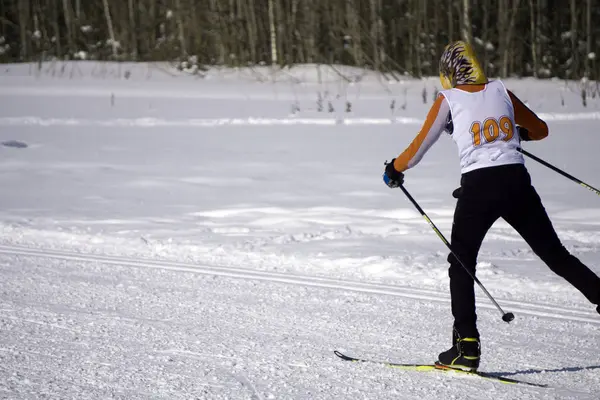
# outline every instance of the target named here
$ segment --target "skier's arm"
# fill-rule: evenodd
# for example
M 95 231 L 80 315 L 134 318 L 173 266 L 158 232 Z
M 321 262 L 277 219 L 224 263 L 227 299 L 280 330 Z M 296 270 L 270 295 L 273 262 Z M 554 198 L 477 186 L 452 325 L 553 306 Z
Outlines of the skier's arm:
M 513 105 L 516 124 L 526 129 L 524 130 L 520 129 L 520 133 L 523 140 L 541 140 L 548 136 L 548 125 L 541 119 L 521 101 L 518 97 L 508 90 L 508 93 Z
M 429 149 L 439 138 L 446 128 L 447 118 L 450 108 L 444 96 L 440 94 L 436 99 L 430 110 L 420 131 L 412 142 L 394 161 L 394 169 L 401 172 L 413 167 L 418 163 Z

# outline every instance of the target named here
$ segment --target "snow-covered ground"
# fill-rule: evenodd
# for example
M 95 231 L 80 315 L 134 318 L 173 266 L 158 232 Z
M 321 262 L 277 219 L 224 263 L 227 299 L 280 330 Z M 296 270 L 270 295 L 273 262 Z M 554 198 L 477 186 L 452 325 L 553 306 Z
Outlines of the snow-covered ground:
M 267 68 L 251 70 L 210 70 L 204 78 L 182 74 L 157 65 L 75 63 L 44 66 L 40 72 L 30 65 L 1 65 L 0 73 L 0 399 L 60 398 L 183 399 L 599 399 L 600 385 L 600 314 L 573 288 L 551 273 L 508 225 L 500 221 L 490 231 L 479 255 L 478 276 L 504 309 L 515 313 L 516 320 L 508 325 L 479 289 L 478 298 L 483 350 L 481 370 L 550 385 L 550 389 L 518 386 L 450 374 L 403 371 L 375 365 L 342 362 L 332 350 L 383 360 L 428 363 L 449 346 L 451 337 L 446 248 L 399 190 L 387 189 L 380 180 L 384 161 L 393 158 L 413 139 L 439 85 L 435 79 L 388 81 L 354 69 L 305 66 L 271 74 Z M 594 186 L 600 187 L 599 137 L 600 100 L 591 98 L 583 108 L 576 83 L 511 79 L 506 84 L 549 121 L 551 136 L 540 143 L 525 143 L 525 149 Z M 526 160 L 531 176 L 566 247 L 600 274 L 600 197 L 531 160 Z M 440 229 L 449 237 L 455 200 L 450 196 L 460 179 L 455 144 L 444 136 L 417 168 L 406 173 L 406 186 Z

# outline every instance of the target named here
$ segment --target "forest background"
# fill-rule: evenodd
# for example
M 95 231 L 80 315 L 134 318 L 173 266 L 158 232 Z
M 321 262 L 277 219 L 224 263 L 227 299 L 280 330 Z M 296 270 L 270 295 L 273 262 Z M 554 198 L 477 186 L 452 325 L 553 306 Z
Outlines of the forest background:
M 600 41 L 600 26 L 592 21 L 600 21 L 600 0 L 246 0 L 0 0 L 0 62 L 40 62 L 63 60 L 161 61 L 173 62 L 180 68 L 199 73 L 211 66 L 238 66 L 312 64 L 347 65 L 376 70 L 395 80 L 407 75 L 417 77 L 437 75 L 439 55 L 449 40 L 464 39 L 473 44 L 489 76 L 506 77 L 510 76 L 548 78 L 597 80 L 600 70 L 595 53 Z

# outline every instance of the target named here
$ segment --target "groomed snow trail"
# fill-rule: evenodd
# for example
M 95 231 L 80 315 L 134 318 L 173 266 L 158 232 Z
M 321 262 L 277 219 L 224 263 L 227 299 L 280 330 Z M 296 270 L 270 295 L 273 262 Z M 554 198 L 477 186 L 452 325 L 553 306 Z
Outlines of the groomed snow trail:
M 268 80 L 256 81 L 256 69 L 213 70 L 202 79 L 158 70 L 155 64 L 72 62 L 65 63 L 4 65 L 0 77 L 0 323 L 0 399 L 286 399 L 390 399 L 597 400 L 600 389 L 600 318 L 582 295 L 550 271 L 505 222 L 493 225 L 480 252 L 477 274 L 504 309 L 517 315 L 509 325 L 477 288 L 483 371 L 550 385 L 548 389 L 515 386 L 444 374 L 411 372 L 338 360 L 333 350 L 361 357 L 399 362 L 430 363 L 451 343 L 447 250 L 401 192 L 386 189 L 381 181 L 382 165 L 411 142 L 440 85 L 437 77 L 388 82 L 365 70 L 343 70 L 356 79 L 349 83 L 328 67 L 300 66 L 278 72 L 257 67 Z M 600 99 L 591 99 L 582 107 L 578 83 L 508 79 L 506 84 L 549 123 L 551 135 L 544 141 L 525 144 L 523 148 L 596 187 L 600 170 L 597 160 Z M 569 250 L 600 275 L 600 198 L 529 159 L 528 170 L 558 233 Z M 455 146 L 446 134 L 407 176 L 406 186 L 445 235 L 451 230 L 455 200 L 450 195 L 461 180 Z
M 0 388 L 3 398 L 22 399 L 46 397 L 54 398 L 191 399 L 289 399 L 374 398 L 430 399 L 469 395 L 465 398 L 512 399 L 516 398 L 593 399 L 600 386 L 600 362 L 594 363 L 600 320 L 589 311 L 499 300 L 517 314 L 517 320 L 509 326 L 501 322 L 495 311 L 483 303 L 480 315 L 484 341 L 483 370 L 554 386 L 544 389 L 499 384 L 470 378 L 394 370 L 377 366 L 341 362 L 331 352 L 338 347 L 358 355 L 408 362 L 430 362 L 447 342 L 448 310 L 447 295 L 434 291 L 245 269 L 29 248 L 18 246 L 0 246 L 0 269 L 4 278 L 0 303 L 0 324 L 4 333 L 0 348 Z

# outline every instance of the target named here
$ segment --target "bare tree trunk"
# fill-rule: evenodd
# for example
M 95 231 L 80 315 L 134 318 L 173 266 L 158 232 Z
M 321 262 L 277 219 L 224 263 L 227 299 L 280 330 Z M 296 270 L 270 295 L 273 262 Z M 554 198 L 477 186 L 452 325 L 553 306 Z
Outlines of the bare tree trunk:
M 278 60 L 277 45 L 277 37 L 275 25 L 275 9 L 274 0 L 268 0 L 269 29 L 270 33 L 271 60 L 271 65 L 277 64 Z
M 288 44 L 288 48 L 286 52 L 287 56 L 286 59 L 286 63 L 293 64 L 297 59 L 299 51 L 298 50 L 300 46 L 301 40 L 298 34 L 297 24 L 298 8 L 298 4 L 299 0 L 291 0 L 291 9 L 289 13 L 288 22 L 286 29 L 287 29 Z
M 178 35 L 180 43 L 182 60 L 185 60 L 187 56 L 187 48 L 186 44 L 183 17 L 183 11 L 181 5 L 181 0 L 175 0 L 176 11 L 177 15 L 177 19 Z
M 425 41 L 424 56 L 428 66 L 426 74 L 431 75 L 439 75 L 438 64 L 438 47 L 437 40 L 440 20 L 439 15 L 440 11 L 435 3 L 435 2 L 429 0 L 424 2 L 423 7 L 423 25 Z
M 56 57 L 62 57 L 62 50 L 60 30 L 59 19 L 59 5 L 58 0 L 54 0 L 52 10 L 53 18 L 52 23 L 54 35 L 56 39 Z
M 462 25 L 462 36 L 463 40 L 469 43 L 472 43 L 472 30 L 470 14 L 470 0 L 463 0 Z
M 587 0 L 586 9 L 586 45 L 585 68 L 585 76 L 591 79 L 590 62 L 590 58 L 592 55 L 592 43 L 593 39 L 592 36 L 591 17 L 592 9 L 591 0 Z
M 69 1 L 67 0 L 63 0 L 63 10 L 65 22 L 67 33 L 67 38 L 68 50 L 71 55 L 74 51 L 73 29 L 72 28 L 73 26 L 71 16 Z
M 138 0 L 136 13 L 138 14 L 137 23 L 138 28 L 137 37 L 138 57 L 146 59 L 150 58 L 152 53 L 151 46 L 151 40 L 153 39 L 154 33 L 151 27 L 153 22 L 150 15 L 148 7 L 145 0 Z
M 360 32 L 359 19 L 357 7 L 354 0 L 347 0 L 345 12 L 346 12 L 347 30 L 346 34 L 348 39 L 350 40 L 349 46 L 351 46 L 352 52 L 352 56 L 356 65 L 362 66 L 363 62 L 358 60 L 362 52 L 361 51 L 359 38 Z
M 36 58 L 38 55 L 39 65 L 40 70 L 41 68 L 42 57 L 40 45 L 41 33 L 38 14 L 36 8 L 35 1 L 34 4 L 31 4 L 32 9 L 30 9 L 30 13 L 33 19 L 33 31 L 32 29 L 33 38 L 31 42 L 32 57 Z
M 408 13 L 410 22 L 407 27 L 408 35 L 408 54 L 405 54 L 405 68 L 411 75 L 416 76 L 416 69 L 415 65 L 417 56 L 415 54 L 417 50 L 418 46 L 418 38 L 416 34 L 415 20 L 416 20 L 415 14 L 416 14 L 414 7 L 414 1 L 412 0 L 409 3 Z
M 248 0 L 247 3 L 248 13 L 248 17 L 247 21 L 249 37 L 250 53 L 251 62 L 256 63 L 259 61 L 257 55 L 258 26 L 257 23 L 254 0 Z
M 129 30 L 131 33 L 131 51 L 133 59 L 137 60 L 139 52 L 138 45 L 138 32 L 136 21 L 136 16 L 135 11 L 134 0 L 128 0 L 129 22 Z
M 570 25 L 570 32 L 571 54 L 571 64 L 570 66 L 571 76 L 576 76 L 579 71 L 579 60 L 578 39 L 577 32 L 578 26 L 577 9 L 576 0 L 570 0 L 570 14 L 571 18 Z
M 248 39 L 248 34 L 246 25 L 243 24 L 244 14 L 243 0 L 235 0 L 235 24 L 238 37 L 239 46 L 238 47 L 238 62 L 242 65 L 247 64 L 249 58 Z
M 335 60 L 335 52 L 331 42 L 331 35 L 327 35 L 321 39 L 320 46 L 328 50 L 319 54 L 317 52 L 317 57 L 319 57 L 320 61 L 329 64 L 333 64 Z M 320 8 L 315 19 L 323 26 L 325 26 L 331 29 L 333 22 L 331 8 L 331 3 L 327 2 L 320 2 L 317 0 L 320 4 Z
M 540 68 L 544 67 L 543 62 L 543 57 L 542 57 L 544 50 L 542 38 L 542 34 L 544 26 L 543 11 L 545 10 L 546 0 L 537 0 L 536 34 L 536 43 L 537 57 L 538 63 Z
M 190 11 L 192 18 L 193 27 L 191 29 L 191 34 L 192 36 L 190 40 L 189 47 L 190 52 L 197 56 L 198 63 L 199 65 L 207 63 L 208 54 L 212 52 L 212 49 L 208 49 L 210 41 L 207 38 L 206 32 L 210 29 L 210 23 L 203 17 L 207 14 L 208 2 L 205 1 L 201 4 L 195 1 L 190 1 Z
M 385 50 L 383 44 L 383 22 L 381 18 L 382 7 L 381 0 L 370 0 L 371 20 L 370 19 L 371 29 L 371 38 L 373 54 L 372 55 L 374 64 L 373 68 L 377 71 L 381 71 L 381 64 L 385 57 Z
M 433 4 L 433 11 L 434 15 L 433 22 L 433 36 L 432 47 L 434 51 L 434 54 L 432 66 L 432 71 L 433 75 L 438 75 L 438 56 L 440 53 L 440 43 L 435 39 L 439 37 L 440 30 L 441 32 L 444 28 L 441 25 L 442 22 L 440 16 L 441 12 L 439 7 L 435 4 Z
M 292 23 L 290 35 L 292 39 L 292 45 L 296 50 L 291 61 L 293 62 L 296 60 L 301 63 L 305 63 L 302 48 L 302 38 L 299 31 L 298 24 L 299 0 L 292 0 L 292 8 L 291 17 Z
M 455 40 L 454 35 L 454 26 L 453 21 L 452 4 L 453 0 L 450 0 L 450 3 L 447 8 L 448 24 L 448 30 L 449 42 L 451 42 Z
M 235 8 L 235 0 L 229 0 L 228 14 L 226 19 L 229 33 L 228 37 L 229 39 L 229 48 L 230 62 L 234 62 L 236 66 L 239 61 L 235 56 L 239 55 L 239 50 L 241 46 L 239 35 L 240 33 L 238 29 Z M 231 56 L 234 55 L 234 57 Z
M 538 76 L 538 72 L 539 66 L 538 67 L 537 49 L 537 39 L 538 41 L 537 32 L 536 15 L 535 11 L 534 0 L 529 0 L 530 18 L 530 28 L 531 34 L 530 38 L 531 42 L 531 50 L 532 64 L 533 76 L 537 78 Z
M 276 27 L 276 31 L 278 40 L 276 41 L 277 45 L 277 51 L 279 64 L 284 65 L 292 63 L 288 58 L 289 53 L 285 50 L 290 48 L 289 43 L 290 35 L 288 35 L 286 30 L 290 27 L 286 22 L 285 16 L 286 12 L 285 6 L 278 4 L 279 0 L 274 0 L 274 8 Z M 285 1 L 284 4 L 289 4 L 289 1 Z
M 147 40 L 148 48 L 153 50 L 156 49 L 157 38 L 156 23 L 157 9 L 156 11 L 157 6 L 155 0 L 148 0 L 148 25 L 150 28 L 146 35 Z
M 512 0 L 512 6 L 509 13 L 508 11 L 510 0 L 500 0 L 498 3 L 498 8 L 499 22 L 498 26 L 499 42 L 499 52 L 501 56 L 501 76 L 504 77 L 508 76 L 509 70 L 509 60 L 511 53 L 510 48 L 510 44 L 512 40 L 512 35 L 514 28 L 517 13 L 520 0 Z
M 400 33 L 399 24 L 396 18 L 392 18 L 390 27 L 391 33 L 391 51 L 390 49 L 391 56 L 395 61 L 400 59 L 399 41 Z M 360 46 L 360 42 L 355 45 L 358 51 L 361 51 Z M 360 37 L 358 32 L 354 34 L 357 35 L 357 39 L 361 38 Z M 363 66 L 362 62 L 358 66 Z
M 19 0 L 18 3 L 19 19 L 20 37 L 21 43 L 20 54 L 21 60 L 26 60 L 29 55 L 29 48 L 28 44 L 30 43 L 27 33 L 28 29 L 29 15 L 30 9 L 29 4 L 29 0 Z
M 118 47 L 115 36 L 111 17 L 108 2 L 108 0 L 103 0 L 104 11 L 110 40 L 111 40 L 112 50 L 112 54 L 116 59 L 117 53 L 117 49 Z
M 213 35 L 214 35 L 215 46 L 219 55 L 217 62 L 219 64 L 223 64 L 225 61 L 226 49 L 223 36 L 224 36 L 224 32 L 223 28 L 222 19 L 220 16 L 220 11 L 219 7 L 218 0 L 209 0 L 209 14 L 214 17 L 210 19 L 213 21 L 216 19 L 220 22 L 217 23 L 215 22 L 212 28 L 214 31 Z
M 314 0 L 302 0 L 303 12 L 305 23 L 303 28 L 304 34 L 307 58 L 307 63 L 312 63 L 316 62 L 315 39 L 316 26 L 317 24 L 316 20 L 317 10 L 314 9 L 319 6 L 312 1 Z
M 490 40 L 490 22 L 490 6 L 489 2 L 485 2 L 483 6 L 482 34 L 483 46 L 484 48 L 482 53 L 483 59 L 482 58 L 483 64 L 482 66 L 486 75 L 489 76 L 490 55 L 489 51 L 488 44 Z
M 377 46 L 380 47 L 379 55 L 380 59 L 379 61 L 381 65 L 381 63 L 385 63 L 387 58 L 386 45 L 384 42 L 384 25 L 382 17 L 383 8 L 382 5 L 382 0 L 377 0 L 377 17 L 376 21 L 377 25 Z
M 421 77 L 422 75 L 422 69 L 421 34 L 422 31 L 421 26 L 421 14 L 422 16 L 421 8 L 423 4 L 421 0 L 417 0 L 415 3 L 414 14 L 413 26 L 415 31 L 414 43 L 415 47 L 415 69 L 413 72 L 414 76 Z

